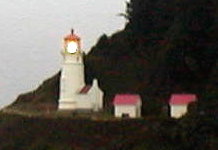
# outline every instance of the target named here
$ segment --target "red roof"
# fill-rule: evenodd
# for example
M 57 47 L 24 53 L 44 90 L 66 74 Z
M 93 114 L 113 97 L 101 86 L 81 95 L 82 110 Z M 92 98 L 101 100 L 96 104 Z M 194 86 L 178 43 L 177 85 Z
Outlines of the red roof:
M 91 88 L 91 85 L 87 85 L 83 87 L 79 92 L 79 94 L 87 94 Z
M 197 96 L 194 94 L 172 94 L 169 102 L 170 104 L 181 105 L 188 104 L 197 100 Z
M 116 105 L 135 105 L 140 102 L 141 99 L 139 95 L 135 94 L 117 94 L 114 99 L 113 104 Z
M 74 34 L 72 34 L 74 35 L 70 34 L 65 37 L 64 38 L 65 41 L 80 41 L 80 37 Z

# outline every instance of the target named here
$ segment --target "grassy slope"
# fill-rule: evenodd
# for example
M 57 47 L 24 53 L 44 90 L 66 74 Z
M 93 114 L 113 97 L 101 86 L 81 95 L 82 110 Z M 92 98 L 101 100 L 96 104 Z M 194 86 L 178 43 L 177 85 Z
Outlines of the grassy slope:
M 44 81 L 36 90 L 23 94 L 19 95 L 15 102 L 8 106 L 7 109 L 14 110 L 31 112 L 35 111 L 36 112 L 52 111 L 56 110 L 58 102 L 59 90 L 59 84 L 60 72 L 58 73 L 52 77 Z
M 148 122 L 144 121 L 137 120 L 115 121 L 94 121 L 82 119 L 77 120 L 77 119 L 58 118 L 54 119 L 50 118 L 29 118 L 13 115 L 5 115 L 1 114 L 0 117 L 0 149 L 3 150 L 41 150 L 41 149 L 48 150 L 46 149 L 56 150 L 87 149 L 91 150 L 92 149 L 109 149 L 113 150 L 127 147 L 131 147 L 132 143 L 134 145 L 143 139 L 144 140 L 149 136 L 142 133 L 146 133 L 151 127 Z
M 217 133 L 218 127 L 218 121 L 211 117 L 206 116 L 200 117 L 186 117 L 177 121 L 170 119 L 160 119 L 155 118 L 136 120 L 114 120 L 106 121 L 100 120 L 96 121 L 88 119 L 83 119 L 40 117 L 25 117 L 16 115 L 0 114 L 0 149 L 3 150 L 186 150 L 190 149 L 195 150 L 217 150 L 218 142 L 218 137 Z

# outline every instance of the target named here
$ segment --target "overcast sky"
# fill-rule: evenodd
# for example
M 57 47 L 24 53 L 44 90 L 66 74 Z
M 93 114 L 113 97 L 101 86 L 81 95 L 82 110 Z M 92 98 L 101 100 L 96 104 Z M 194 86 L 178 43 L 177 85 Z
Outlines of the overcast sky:
M 98 38 L 104 33 L 109 35 L 124 28 L 125 22 L 124 18 L 118 16 L 119 13 L 125 13 L 125 0 L 0 0 L 0 48 L 1 52 L 0 59 L 0 108 L 14 101 L 18 94 L 30 91 L 36 88 L 42 81 L 55 74 L 60 69 L 61 55 L 60 56 L 61 41 L 63 36 L 69 33 L 70 29 L 73 27 L 76 33 L 81 36 L 83 48 L 86 52 L 96 43 Z

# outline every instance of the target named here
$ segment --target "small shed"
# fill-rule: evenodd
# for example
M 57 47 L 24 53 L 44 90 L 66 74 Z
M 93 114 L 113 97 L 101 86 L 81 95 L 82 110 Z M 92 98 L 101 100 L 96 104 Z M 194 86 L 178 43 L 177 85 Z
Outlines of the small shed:
M 115 117 L 119 117 L 119 118 L 123 117 L 136 118 L 141 117 L 141 106 L 142 104 L 140 95 L 134 94 L 117 94 L 114 99 L 113 103 L 114 105 Z
M 170 100 L 169 99 L 170 109 L 170 116 L 174 118 L 179 118 L 186 114 L 187 112 L 188 105 L 193 102 L 197 101 L 197 96 L 194 94 L 172 94 Z

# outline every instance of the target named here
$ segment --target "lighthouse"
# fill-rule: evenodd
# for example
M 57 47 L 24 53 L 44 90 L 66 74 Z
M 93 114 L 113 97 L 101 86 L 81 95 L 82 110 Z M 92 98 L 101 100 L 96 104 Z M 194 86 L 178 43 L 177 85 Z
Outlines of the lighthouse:
M 83 56 L 83 52 L 81 48 L 81 41 L 80 37 L 74 34 L 74 30 L 71 30 L 71 34 L 66 36 L 64 39 L 63 48 L 61 51 L 63 58 L 61 73 L 60 84 L 59 102 L 58 106 L 58 110 L 71 110 L 76 111 L 81 110 L 98 111 L 102 109 L 103 107 L 103 93 L 100 88 L 99 88 L 97 79 L 94 79 L 93 84 L 94 85 L 86 85 L 84 81 L 84 69 Z
M 63 110 L 64 109 L 69 109 L 71 110 L 76 109 L 76 96 L 75 98 L 76 93 L 78 93 L 80 88 L 81 88 L 85 85 L 84 80 L 84 70 L 83 57 L 83 53 L 81 49 L 81 43 L 80 45 L 81 38 L 74 34 L 74 30 L 72 28 L 71 34 L 66 36 L 64 39 L 63 48 L 61 52 L 63 59 L 61 72 L 60 87 L 60 88 L 59 109 Z

